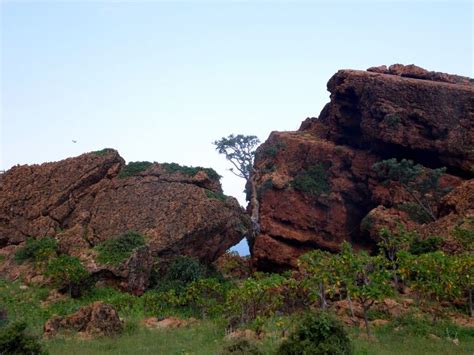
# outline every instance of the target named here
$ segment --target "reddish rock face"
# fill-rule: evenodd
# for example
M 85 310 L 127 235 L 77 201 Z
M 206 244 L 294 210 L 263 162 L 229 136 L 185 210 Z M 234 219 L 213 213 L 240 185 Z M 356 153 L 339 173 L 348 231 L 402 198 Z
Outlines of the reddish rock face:
M 146 285 L 152 262 L 149 258 L 156 257 L 165 260 L 180 254 L 187 254 L 207 263 L 214 261 L 230 247 L 241 240 L 249 227 L 249 220 L 236 200 L 230 197 L 224 198 L 218 179 L 208 176 L 207 170 L 200 170 L 191 176 L 176 170 L 169 171 L 165 165 L 153 164 L 144 171 L 124 179 L 117 176 L 124 165 L 123 159 L 113 149 L 103 153 L 90 153 L 58 162 L 39 165 L 14 167 L 0 176 L 0 248 L 23 243 L 29 235 L 35 237 L 48 235 L 56 238 L 61 252 L 78 257 L 83 261 L 90 272 L 106 274 L 104 268 L 114 274 L 122 287 L 135 293 L 141 293 Z M 130 230 L 144 235 L 148 246 L 136 259 L 130 259 L 118 269 L 96 264 L 91 248 L 113 236 L 116 236 Z
M 418 229 L 424 236 L 426 227 L 409 220 L 406 213 L 392 208 L 410 200 L 410 196 L 398 184 L 382 185 L 372 168 L 374 163 L 389 158 L 410 159 L 429 168 L 447 167 L 449 173 L 441 178 L 441 186 L 453 189 L 472 173 L 474 162 L 474 86 L 468 78 L 427 71 L 420 67 L 395 65 L 390 67 L 371 68 L 370 72 L 347 70 L 338 71 L 329 81 L 328 88 L 331 93 L 331 102 L 322 110 L 320 118 L 308 118 L 297 132 L 273 132 L 265 143 L 258 149 L 255 165 L 259 194 L 261 235 L 257 236 L 252 251 L 254 266 L 262 270 L 280 270 L 295 266 L 297 257 L 308 250 L 316 248 L 337 252 L 345 239 L 358 248 L 371 248 L 377 241 L 378 228 L 383 225 L 396 225 L 399 220 L 409 228 Z M 361 221 L 371 211 L 373 226 L 361 228 Z M 448 208 L 446 204 L 435 208 L 439 213 Z M 466 193 L 473 195 L 472 186 Z
M 445 166 L 455 173 L 461 173 L 468 176 L 474 163 L 474 84 L 455 84 L 361 71 L 341 70 L 332 77 L 328 83 L 328 89 L 331 93 L 331 101 L 321 113 L 320 119 L 329 131 L 328 138 L 336 143 L 376 151 L 380 156 L 409 158 L 429 167 Z

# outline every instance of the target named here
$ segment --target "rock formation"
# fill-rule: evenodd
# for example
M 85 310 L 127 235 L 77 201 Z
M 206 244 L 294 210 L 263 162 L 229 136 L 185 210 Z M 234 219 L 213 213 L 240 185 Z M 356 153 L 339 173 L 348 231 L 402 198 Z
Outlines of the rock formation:
M 17 166 L 0 175 L 0 253 L 8 257 L 0 268 L 0 274 L 10 278 L 19 277 L 18 268 L 13 267 L 12 254 L 30 236 L 34 237 L 53 236 L 58 241 L 60 252 L 79 257 L 90 273 L 114 279 L 122 288 L 140 294 L 146 286 L 151 266 L 155 257 L 166 260 L 180 254 L 190 255 L 206 263 L 212 262 L 243 238 L 249 226 L 249 220 L 235 199 L 223 195 L 217 174 L 211 169 L 182 167 L 176 164 L 133 163 L 126 166 L 123 160 L 116 151 L 108 149 L 57 162 L 28 166 Z M 128 231 L 135 231 L 145 236 L 147 246 L 135 252 L 124 264 L 117 267 L 98 263 L 95 257 L 94 247 L 112 237 Z
M 472 216 L 474 191 L 471 183 L 462 181 L 472 177 L 474 164 L 474 85 L 471 79 L 454 75 L 427 71 L 415 66 L 394 65 L 372 68 L 368 71 L 340 70 L 328 82 L 331 99 L 318 118 L 307 118 L 297 132 L 273 132 L 265 143 L 258 149 L 255 164 L 260 206 L 261 234 L 256 237 L 252 250 L 254 266 L 262 270 L 282 270 L 295 265 L 296 258 L 306 251 L 315 248 L 336 252 L 345 239 L 358 248 L 369 248 L 375 244 L 378 231 L 370 233 L 370 227 L 387 221 L 396 221 L 418 230 L 423 234 L 434 233 L 448 237 L 454 224 Z M 372 168 L 374 163 L 390 158 L 409 159 L 430 169 L 446 167 L 448 172 L 439 179 L 444 188 L 454 189 L 436 209 L 436 222 L 422 224 L 411 221 L 407 213 L 393 208 L 407 201 L 409 196 L 396 184 L 384 185 Z M 463 200 L 463 207 L 456 208 L 457 202 Z M 368 215 L 375 218 L 364 218 Z
M 66 317 L 54 316 L 45 323 L 43 329 L 45 337 L 52 337 L 62 331 L 76 333 L 86 337 L 99 336 L 111 336 L 119 334 L 122 330 L 123 326 L 117 312 L 112 306 L 99 301 L 87 306 L 80 308 L 78 311 L 71 315 Z

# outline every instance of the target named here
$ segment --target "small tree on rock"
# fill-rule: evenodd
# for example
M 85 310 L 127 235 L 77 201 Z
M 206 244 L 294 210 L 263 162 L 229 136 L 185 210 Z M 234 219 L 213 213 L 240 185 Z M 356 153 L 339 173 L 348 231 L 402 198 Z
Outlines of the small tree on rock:
M 259 233 L 259 205 L 257 195 L 256 183 L 254 179 L 255 173 L 253 166 L 255 155 L 255 151 L 260 143 L 259 139 L 255 136 L 251 135 L 234 135 L 232 134 L 227 137 L 224 137 L 214 142 L 213 143 L 220 154 L 224 154 L 227 160 L 229 160 L 233 167 L 229 169 L 233 174 L 246 180 L 246 184 L 251 192 L 250 196 L 251 210 L 251 218 L 253 226 L 253 237 Z

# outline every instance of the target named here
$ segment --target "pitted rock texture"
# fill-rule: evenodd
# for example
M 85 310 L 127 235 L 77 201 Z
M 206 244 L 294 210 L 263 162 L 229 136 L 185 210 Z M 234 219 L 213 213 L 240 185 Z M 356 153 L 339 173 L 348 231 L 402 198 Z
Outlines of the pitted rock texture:
M 472 208 L 472 202 L 462 201 L 471 207 L 452 212 L 456 203 L 447 202 L 460 197 L 452 197 L 434 208 L 438 220 L 432 223 L 419 224 L 412 221 L 398 206 L 410 200 L 410 196 L 398 183 L 383 184 L 372 169 L 373 163 L 390 158 L 409 159 L 428 168 L 447 167 L 447 173 L 439 180 L 442 187 L 452 189 L 450 196 L 459 196 L 458 189 L 469 196 L 474 196 L 472 185 L 466 186 L 461 183 L 472 176 L 474 163 L 474 86 L 471 79 L 442 73 L 430 72 L 415 66 L 394 65 L 390 67 L 372 68 L 368 71 L 341 70 L 328 81 L 328 89 L 331 93 L 331 100 L 322 111 L 319 118 L 307 118 L 297 132 L 273 132 L 265 143 L 259 147 L 255 161 L 255 177 L 259 193 L 261 234 L 256 237 L 252 250 L 253 266 L 261 270 L 282 270 L 296 266 L 296 258 L 305 252 L 315 248 L 337 252 L 343 241 L 349 241 L 357 248 L 371 249 L 378 240 L 378 228 L 387 224 L 395 229 L 401 223 L 410 229 L 417 229 L 422 236 L 432 234 L 435 224 L 441 228 L 437 234 L 447 238 L 455 222 L 466 217 Z M 313 183 L 304 178 L 312 171 L 314 175 Z M 442 224 L 441 220 L 449 220 L 442 214 L 450 214 L 449 223 Z
M 104 269 L 111 271 L 122 283 L 126 282 L 134 293 L 140 293 L 146 285 L 145 279 L 151 264 L 150 258 L 158 257 L 163 261 L 181 254 L 193 256 L 206 263 L 212 262 L 243 238 L 250 225 L 248 217 L 234 198 L 224 196 L 218 179 L 209 176 L 205 169 L 195 172 L 169 171 L 166 165 L 156 163 L 135 175 L 122 178 L 117 176 L 126 163 L 114 149 L 99 153 L 89 153 L 57 162 L 28 166 L 17 166 L 0 175 L 0 247 L 12 248 L 16 245 L 24 242 L 28 236 L 39 237 L 47 235 L 55 237 L 58 241 L 60 252 L 79 257 L 91 272 L 105 274 Z M 127 231 L 135 231 L 145 236 L 148 247 L 138 262 L 131 260 L 119 270 L 95 264 L 92 248 L 107 239 Z M 134 271 L 135 266 L 145 266 L 145 274 L 139 275 Z

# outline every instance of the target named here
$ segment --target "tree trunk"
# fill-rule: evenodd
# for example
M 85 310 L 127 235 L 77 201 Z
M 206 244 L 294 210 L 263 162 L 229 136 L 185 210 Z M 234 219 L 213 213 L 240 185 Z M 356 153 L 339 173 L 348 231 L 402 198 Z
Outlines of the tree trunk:
M 367 313 L 368 309 L 367 305 L 364 303 L 362 304 L 363 308 L 363 312 L 364 320 L 366 331 L 368 337 L 371 337 L 370 329 L 369 326 Z
M 355 318 L 353 306 L 351 298 L 349 293 L 347 293 L 347 297 L 348 301 L 351 314 L 351 317 L 354 319 Z
M 325 292 L 324 285 L 321 281 L 319 285 L 320 299 L 320 306 L 323 310 L 327 308 L 327 303 L 325 297 Z
M 254 174 L 253 174 L 249 181 L 251 188 L 252 193 L 251 198 L 251 212 L 252 230 L 252 234 L 254 238 L 260 233 L 259 214 L 259 203 L 257 193 L 256 183 L 254 178 Z
M 474 317 L 474 306 L 473 302 L 474 304 L 473 295 L 473 290 L 471 287 L 469 290 L 469 304 L 471 317 Z

